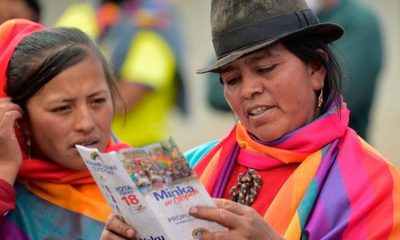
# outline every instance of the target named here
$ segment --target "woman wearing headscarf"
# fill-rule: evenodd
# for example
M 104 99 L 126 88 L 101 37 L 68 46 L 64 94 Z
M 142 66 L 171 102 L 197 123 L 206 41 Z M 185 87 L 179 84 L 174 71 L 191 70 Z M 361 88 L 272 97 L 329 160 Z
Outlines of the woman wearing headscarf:
M 216 202 L 218 208 L 194 207 L 189 213 L 196 217 L 216 222 L 228 228 L 228 232 L 205 232 L 199 239 L 400 239 L 400 176 L 398 170 L 380 154 L 364 141 L 348 126 L 349 112 L 340 93 L 342 79 L 339 66 L 328 44 L 342 37 L 343 29 L 336 24 L 321 23 L 303 0 L 289 0 L 279 1 L 263 0 L 247 1 L 213 0 L 211 10 L 211 22 L 213 42 L 217 59 L 214 64 L 197 72 L 217 72 L 224 87 L 224 95 L 232 110 L 239 120 L 225 138 L 195 148 L 186 155 L 198 176 Z M 116 235 L 123 236 L 129 227 L 115 217 L 110 217 L 103 234 L 103 240 Z
M 16 19 L 7 21 L 0 26 L 0 205 L 0 235 L 2 239 L 94 239 L 99 238 L 106 218 L 111 212 L 75 147 L 78 144 L 95 147 L 103 151 L 117 150 L 126 146 L 112 142 L 111 125 L 116 87 L 112 75 L 101 53 L 89 37 L 79 30 L 62 28 L 46 29 L 41 25 L 27 20 Z

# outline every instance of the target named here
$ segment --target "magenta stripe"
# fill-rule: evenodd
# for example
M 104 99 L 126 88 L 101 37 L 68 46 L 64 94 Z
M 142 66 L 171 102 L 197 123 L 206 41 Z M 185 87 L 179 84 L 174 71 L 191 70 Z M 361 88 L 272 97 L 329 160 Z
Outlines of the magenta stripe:
M 238 154 L 240 149 L 237 143 L 235 143 L 232 151 L 230 151 L 228 158 L 224 163 L 224 165 L 221 169 L 221 171 L 217 179 L 213 190 L 211 194 L 212 197 L 218 198 L 222 198 L 224 193 L 225 188 L 231 176 L 235 161 L 236 161 Z
M 0 229 L 0 238 L 3 240 L 16 240 L 14 239 L 23 240 L 29 240 L 29 237 L 26 236 L 24 232 L 20 229 L 18 227 L 15 223 L 6 218 L 4 218 L 1 220 Z

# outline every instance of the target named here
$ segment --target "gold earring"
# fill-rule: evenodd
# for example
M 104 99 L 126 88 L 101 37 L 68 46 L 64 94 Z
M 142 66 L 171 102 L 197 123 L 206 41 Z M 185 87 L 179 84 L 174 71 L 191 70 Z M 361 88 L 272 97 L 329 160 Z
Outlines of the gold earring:
M 31 148 L 32 142 L 30 138 L 29 137 L 26 141 L 26 144 L 28 148 L 28 158 L 30 161 L 31 157 Z
M 322 107 L 324 101 L 323 98 L 323 88 L 322 86 L 319 97 L 318 98 L 318 107 L 321 108 L 321 105 Z

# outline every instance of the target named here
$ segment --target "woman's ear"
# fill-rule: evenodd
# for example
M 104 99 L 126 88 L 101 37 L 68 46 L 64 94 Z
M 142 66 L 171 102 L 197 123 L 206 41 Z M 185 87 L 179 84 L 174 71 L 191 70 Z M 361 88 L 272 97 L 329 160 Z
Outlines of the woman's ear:
M 324 85 L 325 78 L 327 73 L 327 71 L 323 64 L 319 61 L 313 61 L 310 63 L 312 84 L 314 91 L 318 91 L 322 89 Z M 329 60 L 328 54 L 323 50 L 321 49 L 317 49 L 316 52 L 323 58 L 327 61 Z

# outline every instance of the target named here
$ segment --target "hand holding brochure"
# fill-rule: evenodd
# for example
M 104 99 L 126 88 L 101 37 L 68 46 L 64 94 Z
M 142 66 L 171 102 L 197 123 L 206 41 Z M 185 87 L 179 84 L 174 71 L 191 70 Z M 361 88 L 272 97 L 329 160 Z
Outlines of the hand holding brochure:
M 140 148 L 131 148 L 105 154 L 100 152 L 96 149 L 92 149 L 77 145 L 76 147 L 112 210 L 124 219 L 124 221 L 135 227 L 138 233 L 138 239 L 145 240 L 154 240 L 179 239 L 186 240 L 197 239 L 204 232 L 224 231 L 226 229 L 216 223 L 194 218 L 188 214 L 189 208 L 196 205 L 209 206 L 216 206 L 203 186 L 197 179 L 194 173 L 172 139 L 167 140 Z

